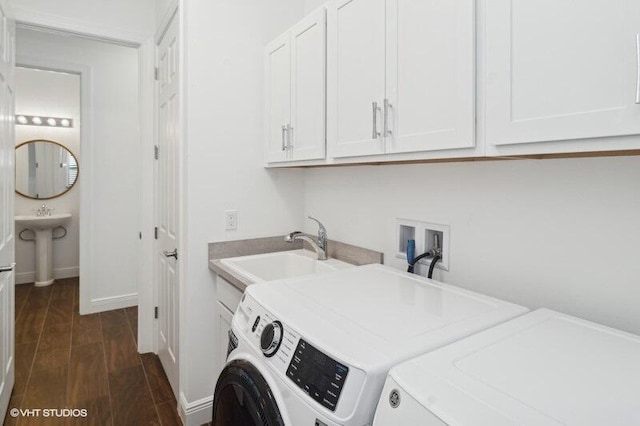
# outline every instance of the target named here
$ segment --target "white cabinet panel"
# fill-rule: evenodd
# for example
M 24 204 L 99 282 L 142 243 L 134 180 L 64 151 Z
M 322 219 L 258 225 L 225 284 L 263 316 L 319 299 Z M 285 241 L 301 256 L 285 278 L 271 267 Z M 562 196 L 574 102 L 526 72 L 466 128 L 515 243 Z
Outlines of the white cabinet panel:
M 322 8 L 291 28 L 291 43 L 292 99 L 290 139 L 291 143 L 291 159 L 295 161 L 325 158 L 326 143 L 325 138 L 326 48 L 326 10 Z
M 226 364 L 226 360 L 228 347 L 228 335 L 231 328 L 233 313 L 222 304 L 223 303 L 217 302 L 218 316 L 218 334 L 217 357 L 217 363 L 215 371 L 216 380 L 217 382 L 217 377 L 223 369 Z
M 273 162 L 286 161 L 288 148 L 287 129 L 291 122 L 291 78 L 290 35 L 288 31 L 287 33 L 275 40 L 267 46 L 265 58 L 266 76 L 265 121 L 267 140 L 267 162 Z
M 403 152 L 466 148 L 475 146 L 475 13 L 473 0 L 387 0 L 387 93 L 391 106 L 388 110 L 387 152 Z
M 385 94 L 385 0 L 338 0 L 328 5 L 328 72 L 327 85 L 328 107 L 327 138 L 331 156 L 341 157 L 384 153 L 384 142 L 381 136 L 383 118 L 381 111 L 372 108 L 375 101 L 381 108 Z
M 500 154 L 500 146 L 640 134 L 640 105 L 636 104 L 638 73 L 637 35 L 640 31 L 640 3 L 636 0 L 590 0 L 586 1 L 558 0 L 493 0 L 484 2 L 484 30 L 483 37 L 485 69 L 484 75 L 485 135 L 489 154 Z M 558 152 L 558 145 L 546 143 L 523 148 L 525 153 Z M 579 142 L 565 145 L 565 152 L 582 150 Z M 603 142 L 598 149 L 615 148 Z

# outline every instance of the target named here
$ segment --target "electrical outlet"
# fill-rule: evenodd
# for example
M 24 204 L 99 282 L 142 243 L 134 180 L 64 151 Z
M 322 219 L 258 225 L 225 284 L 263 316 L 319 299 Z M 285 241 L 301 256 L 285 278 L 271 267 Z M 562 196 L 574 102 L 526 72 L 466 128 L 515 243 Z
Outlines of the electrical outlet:
M 226 210 L 225 213 L 225 230 L 237 230 L 238 225 L 237 221 L 238 219 L 237 214 L 237 210 Z

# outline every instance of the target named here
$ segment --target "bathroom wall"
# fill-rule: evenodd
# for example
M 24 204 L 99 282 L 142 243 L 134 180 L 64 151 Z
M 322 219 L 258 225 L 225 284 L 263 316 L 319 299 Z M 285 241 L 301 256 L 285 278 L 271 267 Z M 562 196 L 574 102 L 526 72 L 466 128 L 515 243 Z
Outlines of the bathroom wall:
M 85 124 L 90 120 L 87 140 L 82 140 L 82 154 L 79 159 L 80 174 L 78 183 L 89 198 L 80 201 L 82 206 L 86 201 L 86 215 L 80 218 L 87 221 L 87 232 L 80 235 L 81 245 L 84 238 L 88 241 L 80 256 L 86 256 L 89 266 L 88 270 L 81 270 L 81 298 L 87 297 L 90 312 L 137 304 L 138 277 L 138 214 L 139 192 L 138 176 L 139 144 L 138 53 L 136 49 L 95 41 L 73 36 L 65 36 L 18 28 L 16 49 L 18 63 L 35 59 L 53 64 L 58 69 L 68 66 L 77 66 L 91 72 L 86 80 L 91 93 L 88 103 L 88 117 L 83 117 Z M 84 282 L 88 282 L 90 287 L 82 287 Z
M 40 139 L 53 140 L 65 146 L 78 158 L 80 154 L 80 75 L 52 72 L 23 68 L 17 68 L 16 73 L 16 114 L 35 115 L 73 118 L 74 128 L 17 125 L 15 130 L 16 145 L 29 140 Z M 53 213 L 72 213 L 72 218 L 66 227 L 68 232 L 65 238 L 54 241 L 54 278 L 78 277 L 79 269 L 79 183 L 63 195 L 53 200 L 34 200 L 15 194 L 15 215 L 30 215 L 44 203 L 56 209 Z M 32 283 L 35 279 L 35 243 L 18 240 L 16 242 L 16 283 Z
M 181 362 L 185 367 L 181 385 L 188 403 L 211 397 L 214 389 L 214 365 L 211 361 L 212 354 L 216 353 L 214 336 L 216 327 L 215 290 L 212 274 L 208 269 L 208 242 L 285 234 L 301 227 L 304 201 L 302 172 L 298 170 L 265 170 L 262 146 L 263 136 L 262 110 L 263 106 L 263 48 L 269 41 L 287 29 L 303 16 L 302 2 L 298 0 L 229 0 L 225 1 L 185 1 L 185 23 L 186 89 L 186 158 L 185 219 L 188 225 L 186 234 L 187 251 L 183 265 L 187 279 L 182 284 L 185 296 L 182 321 L 184 333 L 181 337 Z M 238 212 L 238 231 L 225 231 L 223 212 L 235 208 Z
M 640 206 L 640 157 L 498 161 L 489 162 L 331 168 L 305 171 L 305 210 L 325 222 L 330 238 L 384 252 L 386 263 L 401 269 L 406 268 L 405 262 L 394 257 L 396 246 L 396 217 L 450 225 L 450 269 L 449 273 L 437 272 L 437 279 L 534 308 L 544 306 L 635 333 L 640 334 Z M 315 232 L 315 225 L 307 223 L 304 231 Z

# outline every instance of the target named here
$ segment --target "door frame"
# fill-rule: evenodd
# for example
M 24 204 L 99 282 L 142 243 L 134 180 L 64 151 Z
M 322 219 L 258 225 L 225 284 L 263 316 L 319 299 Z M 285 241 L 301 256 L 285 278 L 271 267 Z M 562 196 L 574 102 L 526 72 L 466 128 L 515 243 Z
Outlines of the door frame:
M 153 175 L 154 115 L 154 37 L 110 27 L 93 27 L 82 22 L 68 20 L 55 16 L 40 14 L 18 8 L 13 9 L 17 28 L 31 29 L 81 37 L 97 41 L 129 47 L 137 49 L 138 54 L 139 118 L 139 131 L 138 144 L 139 154 L 137 219 L 141 236 L 138 253 L 138 352 L 156 352 L 158 346 L 154 341 L 154 331 L 153 308 L 155 303 L 151 262 L 152 257 L 154 216 L 153 195 Z M 91 72 L 90 67 L 76 64 L 60 63 L 18 55 L 20 65 L 77 73 L 81 74 L 81 112 L 83 119 L 83 125 L 81 131 L 81 140 L 91 140 Z M 91 204 L 90 177 L 86 170 L 91 170 L 90 151 L 83 146 L 80 157 L 83 164 L 86 164 L 83 183 L 80 191 L 80 270 L 90 270 L 91 259 L 89 239 L 93 225 L 89 208 Z M 80 313 L 90 313 L 94 310 L 91 304 L 90 283 L 87 279 L 88 275 L 81 272 L 80 286 L 81 290 Z

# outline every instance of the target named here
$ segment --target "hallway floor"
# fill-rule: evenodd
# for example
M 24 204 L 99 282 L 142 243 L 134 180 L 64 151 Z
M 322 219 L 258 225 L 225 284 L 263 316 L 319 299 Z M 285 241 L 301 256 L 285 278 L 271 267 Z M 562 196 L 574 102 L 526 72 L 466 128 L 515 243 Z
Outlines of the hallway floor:
M 138 354 L 136 349 L 137 329 L 137 307 L 81 316 L 78 312 L 79 303 L 78 278 L 57 280 L 52 286 L 40 288 L 29 285 L 16 285 L 16 378 L 8 413 L 3 425 L 77 425 L 180 425 L 174 396 L 158 358 L 155 354 Z M 9 413 L 12 408 L 30 409 L 61 408 L 87 409 L 87 417 L 54 418 L 41 416 L 12 418 Z

